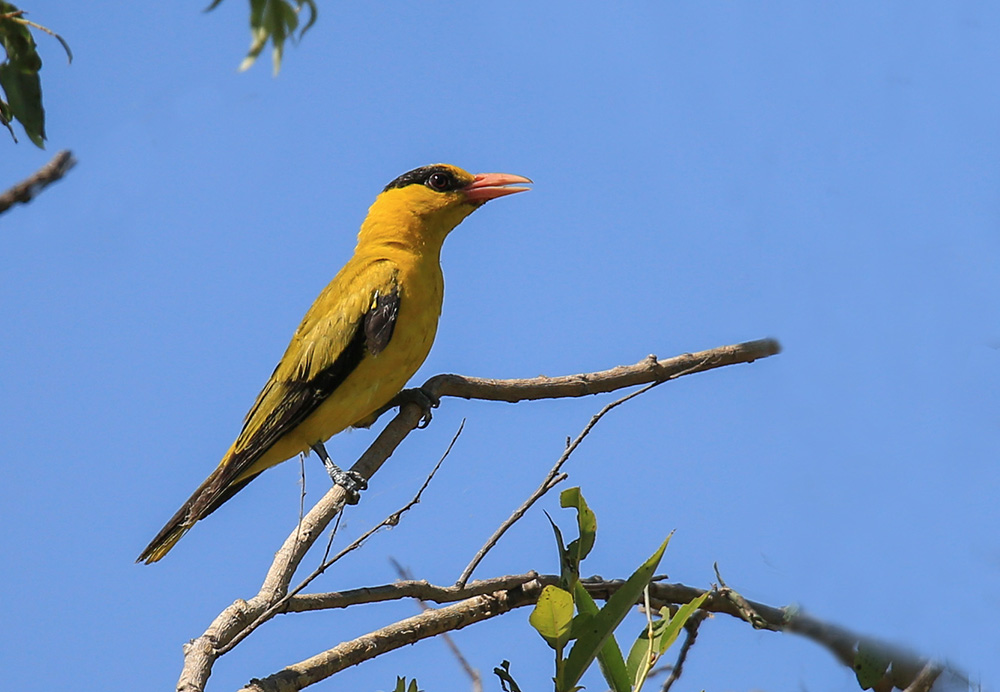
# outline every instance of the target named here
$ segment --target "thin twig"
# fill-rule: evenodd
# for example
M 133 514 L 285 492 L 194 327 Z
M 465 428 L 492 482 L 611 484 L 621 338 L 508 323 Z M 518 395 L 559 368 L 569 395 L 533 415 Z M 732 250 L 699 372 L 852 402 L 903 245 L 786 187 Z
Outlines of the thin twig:
M 333 527 L 330 531 L 329 535 L 320 564 L 325 563 L 329 558 L 330 552 L 332 548 L 334 540 L 338 532 L 341 522 L 343 516 L 343 512 L 338 513 Z
M 296 529 L 296 540 L 298 541 L 301 535 L 301 527 L 305 512 L 304 506 L 306 494 L 305 454 L 299 453 L 300 477 L 300 487 L 299 508 L 298 519 Z
M 463 571 L 456 583 L 461 586 L 466 583 L 475 569 L 500 539 L 530 508 L 538 500 L 556 485 L 556 478 L 565 479 L 565 474 L 560 475 L 560 469 L 590 432 L 607 413 L 618 406 L 646 392 L 662 383 L 662 381 L 651 383 L 640 389 L 604 406 L 598 413 L 593 416 L 585 427 L 567 447 L 538 487 L 495 531 L 475 555 Z
M 10 188 L 0 195 L 0 213 L 4 212 L 17 203 L 28 203 L 42 190 L 49 185 L 59 180 L 76 164 L 76 160 L 70 151 L 64 150 L 59 152 L 46 164 L 28 178 Z

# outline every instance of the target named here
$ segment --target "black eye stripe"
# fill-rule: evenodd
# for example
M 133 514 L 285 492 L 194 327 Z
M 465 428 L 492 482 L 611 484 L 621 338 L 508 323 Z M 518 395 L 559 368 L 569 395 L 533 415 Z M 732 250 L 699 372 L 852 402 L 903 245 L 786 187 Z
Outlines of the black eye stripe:
M 450 191 L 458 189 L 461 185 L 451 170 L 443 166 L 425 166 L 405 173 L 392 181 L 384 188 L 383 192 L 392 189 L 405 187 L 416 184 L 425 185 L 436 191 Z M 438 183 L 443 175 L 443 185 Z M 434 180 L 432 185 L 432 176 Z

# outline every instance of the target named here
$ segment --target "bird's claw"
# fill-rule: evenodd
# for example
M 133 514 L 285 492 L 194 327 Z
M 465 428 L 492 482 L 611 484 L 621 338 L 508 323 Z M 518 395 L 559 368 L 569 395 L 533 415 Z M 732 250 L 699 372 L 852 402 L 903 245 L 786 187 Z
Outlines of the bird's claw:
M 432 419 L 432 409 L 437 408 L 440 404 L 440 397 L 426 389 L 421 387 L 417 388 L 405 389 L 399 392 L 394 402 L 401 407 L 408 403 L 412 403 L 421 408 L 422 412 L 421 418 L 417 425 L 418 429 L 426 428 L 430 423 Z
M 368 485 L 367 480 L 359 473 L 352 470 L 344 471 L 338 468 L 334 467 L 334 469 L 327 469 L 333 483 L 342 487 L 346 494 L 346 504 L 355 505 L 359 503 L 361 491 L 367 489 Z

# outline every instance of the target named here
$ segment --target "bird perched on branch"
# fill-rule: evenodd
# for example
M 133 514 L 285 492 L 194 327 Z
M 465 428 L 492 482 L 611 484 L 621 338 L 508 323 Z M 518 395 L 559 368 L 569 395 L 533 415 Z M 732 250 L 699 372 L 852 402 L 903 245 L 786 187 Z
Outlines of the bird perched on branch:
M 322 443 L 334 434 L 368 418 L 392 400 L 427 357 L 434 338 L 443 301 L 443 279 L 439 256 L 445 237 L 472 212 L 489 200 L 527 190 L 528 178 L 505 174 L 471 174 L 454 166 L 439 164 L 414 169 L 390 182 L 374 201 L 360 230 L 354 255 L 315 300 L 303 319 L 281 359 L 244 420 L 242 431 L 215 469 L 142 552 L 137 561 L 158 562 L 196 522 L 210 514 L 266 469 L 311 449 L 318 453 L 335 483 L 346 486 L 349 496 L 364 487 L 364 481 L 340 470 L 328 457 Z

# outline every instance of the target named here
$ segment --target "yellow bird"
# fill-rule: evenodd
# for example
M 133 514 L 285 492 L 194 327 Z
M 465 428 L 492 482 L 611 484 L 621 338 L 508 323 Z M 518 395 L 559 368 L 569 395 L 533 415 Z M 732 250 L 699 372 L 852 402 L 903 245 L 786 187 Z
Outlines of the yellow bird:
M 159 561 L 196 522 L 210 514 L 266 469 L 311 449 L 318 452 L 333 480 L 354 493 L 365 484 L 336 467 L 326 453 L 322 443 L 335 434 L 370 417 L 396 395 L 425 360 L 434 339 L 443 300 L 443 278 L 439 255 L 446 236 L 472 212 L 489 200 L 530 189 L 516 185 L 532 182 L 521 176 L 494 173 L 474 175 L 451 165 L 437 164 L 414 169 L 390 182 L 374 201 L 360 230 L 354 254 L 309 308 L 283 356 L 245 418 L 242 431 L 211 475 L 204 481 L 137 558 L 148 563 Z

